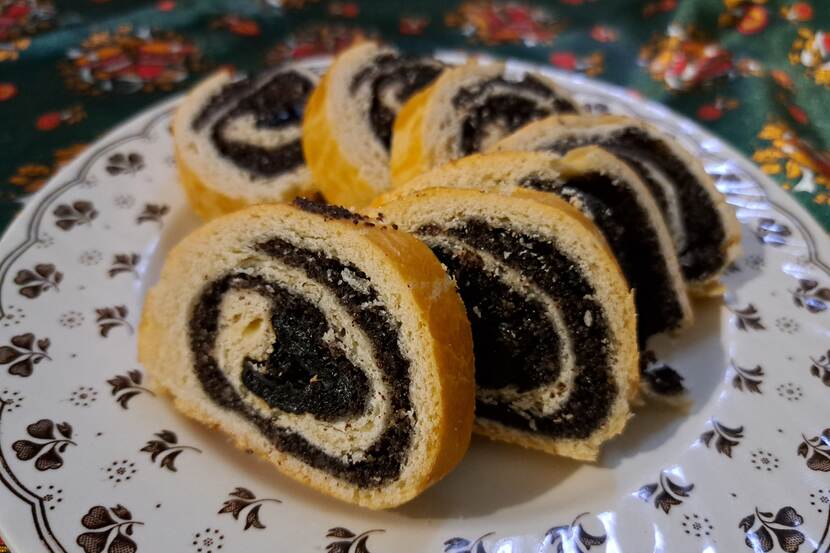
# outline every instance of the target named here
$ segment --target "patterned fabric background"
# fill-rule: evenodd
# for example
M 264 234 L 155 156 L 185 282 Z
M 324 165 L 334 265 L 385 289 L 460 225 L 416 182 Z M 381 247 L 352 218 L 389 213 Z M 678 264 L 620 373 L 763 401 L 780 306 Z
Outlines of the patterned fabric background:
M 503 1 L 426 1 L 422 2 L 287 0 L 160 0 L 155 2 L 128 0 L 0 0 L 0 217 L 3 228 L 21 205 L 20 200 L 38 189 L 58 169 L 102 133 L 147 106 L 186 87 L 216 67 L 229 64 L 247 70 L 288 59 L 337 51 L 359 37 L 370 36 L 393 42 L 407 50 L 423 52 L 439 47 L 479 49 L 498 55 L 523 57 L 613 82 L 660 101 L 711 128 L 750 156 L 826 226 L 830 226 L 830 114 L 830 4 L 825 0 L 798 1 L 748 0 L 553 0 L 538 3 Z
M 291 0 L 0 0 L 0 228 L 5 228 L 27 196 L 39 189 L 51 175 L 101 134 L 147 106 L 180 91 L 218 66 L 233 65 L 243 70 L 338 50 L 360 37 L 374 37 L 394 43 L 407 51 L 425 53 L 437 47 L 479 50 L 502 56 L 522 57 L 618 84 L 660 101 L 718 133 L 757 162 L 829 229 L 830 224 L 830 0 L 791 1 L 761 0 L 552 0 L 541 2 L 431 0 L 422 2 Z

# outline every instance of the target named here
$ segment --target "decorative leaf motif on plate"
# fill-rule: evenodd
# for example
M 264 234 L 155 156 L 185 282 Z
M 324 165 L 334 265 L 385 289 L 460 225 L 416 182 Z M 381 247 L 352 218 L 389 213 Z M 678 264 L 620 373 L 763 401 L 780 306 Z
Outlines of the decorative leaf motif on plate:
M 45 360 L 52 361 L 47 352 L 52 342 L 47 338 L 36 339 L 35 335 L 31 333 L 27 333 L 14 336 L 10 339 L 10 345 L 0 346 L 0 365 L 9 365 L 8 373 L 15 376 L 28 377 L 34 372 L 34 366 Z
M 759 365 L 751 369 L 740 367 L 733 359 L 730 362 L 732 368 L 736 373 L 732 380 L 732 386 L 740 391 L 762 394 L 761 386 L 765 374 L 762 367 Z
M 160 460 L 159 466 L 175 473 L 177 469 L 175 462 L 179 455 L 185 451 L 189 450 L 201 454 L 201 450 L 196 447 L 178 444 L 178 440 L 176 434 L 169 430 L 162 430 L 154 435 L 160 439 L 149 440 L 146 444 L 140 451 L 149 453 L 151 461 L 154 462 L 158 459 Z
M 484 540 L 494 534 L 493 532 L 488 532 L 473 540 L 469 540 L 465 538 L 459 537 L 450 538 L 444 542 L 444 553 L 488 553 L 485 545 Z
M 56 470 L 62 467 L 64 463 L 63 456 L 69 446 L 78 446 L 72 439 L 73 429 L 68 422 L 56 423 L 49 419 L 41 419 L 26 427 L 27 434 L 33 439 L 21 439 L 12 443 L 12 448 L 19 460 L 26 461 L 35 460 L 34 467 L 39 471 Z
M 137 545 L 132 538 L 135 526 L 143 526 L 143 522 L 135 521 L 131 512 L 120 503 L 115 506 L 109 508 L 99 505 L 91 507 L 81 519 L 82 526 L 91 531 L 82 533 L 76 537 L 76 543 L 87 553 L 137 553 Z
M 575 518 L 573 522 L 568 525 L 557 526 L 547 530 L 545 534 L 545 538 L 555 550 L 556 553 L 588 553 L 594 547 L 604 545 L 607 539 L 604 528 L 602 533 L 593 534 L 587 531 L 580 520 L 585 517 L 589 513 L 582 513 Z
M 370 535 L 385 532 L 383 529 L 373 529 L 357 534 L 343 527 L 336 527 L 328 530 L 326 537 L 337 540 L 329 543 L 326 547 L 326 553 L 370 553 L 367 543 Z
M 74 201 L 70 204 L 60 204 L 54 209 L 53 214 L 56 218 L 55 225 L 63 231 L 67 231 L 71 230 L 77 226 L 88 226 L 97 217 L 98 213 L 91 201 Z
M 128 254 L 115 254 L 112 264 L 108 271 L 108 275 L 111 279 L 120 274 L 127 273 L 131 274 L 138 279 L 139 275 L 136 268 L 140 261 L 140 255 L 136 253 L 130 253 Z
M 731 428 L 720 423 L 718 420 L 711 419 L 712 429 L 701 434 L 699 441 L 709 448 L 711 443 L 714 439 L 715 448 L 717 452 L 731 458 L 732 456 L 732 448 L 738 445 L 743 437 L 744 427 Z
M 826 310 L 830 301 L 830 288 L 820 286 L 816 280 L 806 279 L 800 279 L 798 288 L 794 290 L 790 290 L 794 303 L 797 307 L 806 309 L 809 312 L 814 314 L 822 312 Z
M 230 498 L 224 502 L 222 507 L 217 514 L 231 513 L 234 519 L 238 520 L 243 511 L 247 511 L 245 518 L 245 524 L 243 530 L 247 530 L 252 527 L 259 529 L 264 529 L 265 525 L 260 521 L 259 514 L 262 504 L 266 502 L 282 503 L 279 499 L 267 498 L 257 499 L 254 493 L 247 489 L 242 487 L 238 487 L 228 494 Z
M 117 153 L 109 157 L 107 161 L 106 171 L 113 176 L 124 174 L 133 175 L 145 167 L 143 158 L 140 154 L 132 152 L 127 154 Z
M 795 529 L 803 523 L 803 519 L 792 506 L 784 506 L 775 513 L 759 511 L 756 506 L 754 513 L 746 516 L 740 520 L 738 526 L 745 534 L 745 544 L 755 552 L 761 552 L 766 553 L 771 551 L 775 548 L 776 542 L 780 549 L 787 553 L 795 553 L 805 541 L 804 535 L 799 531 Z
M 143 393 L 155 396 L 153 391 L 145 387 L 141 386 L 143 378 L 141 371 L 133 369 L 127 372 L 127 375 L 117 375 L 107 380 L 107 382 L 111 387 L 111 393 L 115 398 L 119 405 L 124 409 L 128 409 L 130 400 Z
M 96 322 L 99 328 L 99 333 L 104 339 L 108 337 L 112 329 L 119 327 L 125 328 L 129 334 L 133 334 L 134 330 L 132 326 L 126 319 L 128 315 L 128 310 L 126 306 L 122 305 L 115 305 L 117 306 L 99 308 L 95 308 Z
M 155 222 L 162 226 L 162 218 L 169 212 L 169 208 L 167 205 L 153 204 L 145 204 L 143 210 L 137 217 L 136 224 L 141 224 L 147 222 Z
M 683 499 L 688 498 L 691 492 L 694 488 L 694 484 L 682 485 L 678 484 L 672 480 L 663 472 L 661 472 L 658 482 L 647 484 L 642 487 L 634 494 L 646 502 L 653 501 L 655 508 L 661 509 L 664 513 L 669 514 L 672 507 L 683 503 Z
M 51 290 L 59 291 L 59 284 L 62 282 L 63 276 L 62 272 L 57 271 L 55 265 L 47 263 L 42 263 L 34 266 L 33 270 L 23 269 L 17 272 L 14 279 L 14 283 L 19 286 L 19 294 L 29 299 L 34 299 L 40 296 L 44 292 Z
M 814 471 L 825 472 L 830 472 L 830 428 L 825 428 L 820 435 L 808 438 L 802 433 L 802 441 L 797 450 L 798 455 L 807 459 L 806 463 L 808 468 Z
M 751 303 L 744 308 L 734 308 L 727 304 L 727 308 L 736 316 L 736 327 L 741 331 L 764 330 L 767 329 L 762 322 L 758 309 Z
M 830 386 L 830 349 L 825 354 L 819 357 L 818 359 L 811 357 L 812 364 L 810 368 L 810 374 L 815 377 L 820 379 L 825 386 Z
M 754 231 L 755 235 L 762 244 L 767 244 L 776 247 L 787 245 L 788 238 L 793 234 L 788 225 L 778 222 L 771 218 L 760 218 Z

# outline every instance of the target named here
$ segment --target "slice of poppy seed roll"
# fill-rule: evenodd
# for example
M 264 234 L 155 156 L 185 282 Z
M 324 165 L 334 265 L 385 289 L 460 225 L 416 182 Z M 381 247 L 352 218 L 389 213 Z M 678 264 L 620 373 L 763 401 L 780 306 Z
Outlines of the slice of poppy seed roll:
M 175 152 L 180 179 L 191 205 L 198 215 L 207 219 L 254 204 L 288 201 L 299 195 L 312 194 L 311 174 L 305 163 L 300 142 L 301 119 L 308 96 L 319 80 L 315 74 L 303 68 L 288 64 L 243 78 L 227 70 L 218 71 L 192 89 L 177 109 L 173 124 Z
M 446 71 L 431 85 L 415 95 L 404 105 L 395 121 L 392 140 L 391 171 L 393 185 L 398 185 L 436 166 L 486 149 L 495 142 L 531 121 L 559 113 L 574 113 L 579 111 L 577 103 L 557 87 L 554 82 L 540 74 L 528 73 L 518 80 L 507 78 L 503 64 L 497 63 L 483 65 L 473 60 L 463 65 Z
M 415 234 L 430 247 L 456 281 L 472 327 L 476 366 L 476 431 L 489 437 L 581 460 L 594 460 L 602 443 L 622 431 L 629 414 L 629 401 L 637 395 L 639 378 L 636 318 L 632 294 L 617 264 L 594 225 L 578 211 L 554 195 L 520 188 L 508 194 L 453 188 L 432 188 L 397 197 L 377 208 L 384 218 Z
M 551 117 L 534 122 L 497 143 L 492 149 L 496 151 L 541 150 L 563 154 L 574 148 L 587 145 L 599 145 L 624 160 L 642 179 L 652 193 L 666 220 L 678 253 L 685 280 L 695 295 L 717 295 L 723 292 L 718 278 L 737 256 L 740 248 L 740 231 L 734 212 L 727 204 L 700 162 L 687 151 L 675 140 L 644 121 L 624 116 L 588 116 L 566 115 Z
M 156 384 L 173 397 L 175 406 L 185 414 L 228 434 L 240 448 L 253 450 L 289 476 L 335 498 L 371 508 L 391 508 L 409 500 L 450 471 L 464 455 L 470 439 L 474 407 L 474 375 L 471 330 L 456 288 L 430 250 L 413 236 L 337 207 L 297 199 L 295 205 L 277 204 L 256 206 L 216 219 L 191 234 L 171 251 L 144 307 L 139 335 L 139 357 Z
M 553 193 L 577 208 L 597 226 L 612 250 L 629 284 L 635 291 L 639 342 L 642 347 L 650 336 L 662 333 L 678 331 L 692 323 L 693 315 L 674 246 L 662 216 L 648 189 L 631 169 L 616 157 L 598 147 L 589 146 L 573 150 L 563 157 L 545 152 L 504 152 L 472 155 L 431 170 L 382 196 L 378 201 L 384 203 L 415 190 L 437 187 L 472 188 L 509 194 L 518 187 Z
M 389 186 L 389 153 L 392 124 L 401 106 L 410 96 L 431 83 L 443 71 L 444 65 L 436 59 L 404 56 L 395 49 L 368 42 L 351 47 L 337 56 L 311 97 L 303 121 L 303 150 L 315 180 L 327 202 L 357 207 L 368 205 L 371 199 Z

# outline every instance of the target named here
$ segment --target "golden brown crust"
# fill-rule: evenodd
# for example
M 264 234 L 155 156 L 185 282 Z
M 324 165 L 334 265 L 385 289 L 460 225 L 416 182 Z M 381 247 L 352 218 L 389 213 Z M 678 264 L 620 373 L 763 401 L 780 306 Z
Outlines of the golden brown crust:
M 241 209 L 247 205 L 244 200 L 227 196 L 205 185 L 193 171 L 189 168 L 176 147 L 174 145 L 179 181 L 186 194 L 189 204 L 199 217 L 205 220 L 209 220 L 234 211 Z
M 371 227 L 338 220 L 323 221 L 319 216 L 306 213 L 286 205 L 260 205 L 215 219 L 197 230 L 174 248 L 165 262 L 160 281 L 148 294 L 142 314 L 138 339 L 139 360 L 145 365 L 154 384 L 174 397 L 174 405 L 183 413 L 210 426 L 224 430 L 240 448 L 253 450 L 288 476 L 333 497 L 374 509 L 394 507 L 411 499 L 448 473 L 462 458 L 469 444 L 474 408 L 474 371 L 471 333 L 463 305 L 455 289 L 431 251 L 414 237 L 381 224 Z M 401 303 L 418 323 L 419 343 L 432 345 L 419 351 L 430 371 L 428 384 L 436 391 L 433 403 L 424 408 L 433 425 L 426 441 L 424 462 L 407 482 L 399 481 L 379 490 L 359 488 L 332 480 L 328 475 L 268 446 L 268 442 L 247 422 L 213 405 L 198 387 L 196 396 L 177 388 L 192 374 L 190 352 L 181 347 L 183 338 L 176 335 L 188 313 L 171 313 L 169 303 L 182 289 L 208 279 L 200 272 L 211 246 L 236 227 L 262 228 L 272 224 L 278 230 L 282 221 L 290 217 L 306 218 L 304 225 L 333 225 L 370 259 L 384 260 L 384 274 L 388 275 L 387 285 L 399 291 Z
M 426 106 L 435 90 L 436 82 L 409 98 L 403 106 L 396 117 L 393 126 L 392 142 L 390 158 L 390 176 L 393 189 L 405 183 L 429 169 L 432 165 L 431 161 L 426 158 L 427 154 L 422 142 L 422 134 L 423 120 Z
M 328 202 L 348 207 L 361 207 L 369 203 L 376 194 L 375 188 L 361 177 L 358 168 L 351 164 L 341 151 L 341 147 L 334 133 L 327 111 L 327 98 L 331 68 L 322 79 L 311 95 L 304 112 L 302 127 L 302 147 L 306 162 L 311 171 L 313 179 Z

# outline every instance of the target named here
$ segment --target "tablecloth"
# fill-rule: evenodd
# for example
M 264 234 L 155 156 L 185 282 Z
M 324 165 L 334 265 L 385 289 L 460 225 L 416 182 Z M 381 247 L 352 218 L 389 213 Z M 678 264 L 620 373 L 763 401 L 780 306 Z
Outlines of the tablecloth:
M 830 0 L 790 1 L 758 0 L 551 0 L 546 2 L 458 0 L 405 1 L 243 0 L 0 0 L 0 230 L 7 226 L 28 196 L 37 191 L 56 171 L 107 130 L 146 107 L 185 88 L 215 68 L 228 65 L 244 70 L 339 50 L 365 36 L 389 42 L 413 53 L 426 53 L 438 48 L 480 50 L 496 55 L 521 57 L 622 85 L 665 104 L 714 131 L 750 157 L 828 229 L 830 219 Z

